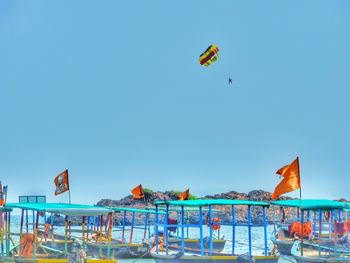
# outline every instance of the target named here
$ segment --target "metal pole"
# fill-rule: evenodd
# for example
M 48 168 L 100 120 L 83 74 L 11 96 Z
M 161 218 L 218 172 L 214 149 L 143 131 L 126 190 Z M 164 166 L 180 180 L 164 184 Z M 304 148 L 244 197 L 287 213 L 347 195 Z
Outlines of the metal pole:
M 108 233 L 108 241 L 107 254 L 107 258 L 110 258 L 111 250 L 112 231 L 113 227 L 113 213 L 114 212 L 108 214 L 108 217 L 109 215 L 108 220 L 109 220 L 107 233 Z
M 8 221 L 7 234 L 7 256 L 10 257 L 10 237 L 11 239 L 10 235 L 11 231 L 10 232 L 11 222 L 11 214 L 12 213 L 8 212 L 8 218 L 7 223 Z
M 103 257 L 102 256 L 102 246 L 103 230 L 103 215 L 100 215 L 100 231 L 99 246 L 99 258 Z
M 158 246 L 159 242 L 158 229 L 158 205 L 156 205 L 155 220 L 155 236 L 156 250 L 156 254 L 158 254 L 158 250 L 159 250 Z
M 181 250 L 183 255 L 185 252 L 185 241 L 184 243 L 185 237 L 184 229 L 185 219 L 185 213 L 183 204 L 181 207 Z
M 21 256 L 22 245 L 21 247 L 22 241 L 21 243 L 22 239 L 23 227 L 24 215 L 24 211 L 22 208 L 21 215 L 20 230 L 20 240 L 19 244 L 20 243 L 19 253 Z
M 135 216 L 135 212 L 132 212 L 132 220 L 131 225 L 130 236 L 129 243 L 132 244 L 133 242 L 133 232 L 134 228 Z
M 209 255 L 212 256 L 213 250 L 213 236 L 212 221 L 212 208 L 210 204 L 209 207 L 209 218 L 210 230 L 210 234 L 209 238 L 210 244 L 209 244 L 210 246 Z
M 125 240 L 125 232 L 126 218 L 126 211 L 124 210 L 123 214 L 123 218 L 122 233 L 122 244 L 124 244 Z
M 28 210 L 26 210 L 26 232 L 30 231 L 28 229 L 29 218 L 28 214 Z
M 33 258 L 35 261 L 36 257 L 37 249 L 37 245 L 38 239 L 37 241 L 38 227 L 39 215 L 39 211 L 36 211 L 36 218 L 35 225 L 33 225 L 34 239 L 34 245 Z M 33 213 L 34 215 L 34 211 L 33 209 Z
M 235 255 L 235 235 L 236 237 L 235 232 L 236 223 L 235 214 L 235 207 L 233 204 L 231 209 L 232 219 L 232 255 Z
M 65 219 L 65 238 L 64 251 L 66 256 L 68 252 L 68 245 L 67 243 L 68 239 L 67 241 L 68 229 L 68 217 L 66 214 Z
M 147 229 L 148 223 L 149 213 L 146 213 L 145 217 L 145 221 L 144 234 L 143 238 L 145 239 L 147 234 Z
M 316 215 L 316 211 L 313 211 L 313 236 L 317 235 L 316 234 L 316 220 L 317 222 Z
M 204 248 L 203 231 L 203 227 L 202 210 L 202 206 L 200 206 L 199 209 L 199 220 L 200 236 L 200 244 L 201 256 L 205 255 L 204 254 Z
M 320 258 L 321 255 L 321 248 L 320 250 L 322 235 L 322 211 L 323 210 L 319 209 L 319 233 L 318 242 L 319 240 L 318 245 L 318 254 Z
M 266 213 L 266 209 L 267 208 L 263 207 L 263 214 L 264 230 L 264 255 L 267 256 L 268 247 L 267 240 L 267 226 Z
M 252 246 L 251 231 L 251 207 L 252 206 L 248 205 L 248 238 L 249 252 L 249 256 L 252 256 Z
M 301 245 L 300 243 L 301 247 L 301 256 L 303 256 L 303 244 L 304 236 L 303 238 L 304 234 L 303 236 L 304 232 L 303 234 L 304 230 L 303 232 L 304 228 L 304 212 L 305 211 L 301 210 L 301 233 L 302 231 L 301 236 Z
M 164 222 L 164 226 L 165 238 L 166 254 L 167 256 L 168 254 L 168 230 L 169 214 L 169 206 L 167 203 L 166 208 L 166 220 Z

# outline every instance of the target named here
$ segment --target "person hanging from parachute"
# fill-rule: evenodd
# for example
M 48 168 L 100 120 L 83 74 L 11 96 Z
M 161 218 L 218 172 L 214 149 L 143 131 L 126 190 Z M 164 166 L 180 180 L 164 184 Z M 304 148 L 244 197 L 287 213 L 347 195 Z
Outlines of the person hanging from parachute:
M 219 49 L 218 46 L 214 45 L 210 45 L 199 57 L 199 60 L 200 64 L 207 67 L 218 59 L 219 55 L 218 54 Z

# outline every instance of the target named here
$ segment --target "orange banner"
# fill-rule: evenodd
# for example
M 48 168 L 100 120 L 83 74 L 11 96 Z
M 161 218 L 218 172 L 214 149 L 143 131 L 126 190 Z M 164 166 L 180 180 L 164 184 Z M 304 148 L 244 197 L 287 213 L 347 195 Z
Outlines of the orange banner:
M 299 162 L 298 156 L 292 163 L 283 167 L 279 169 L 279 170 L 275 173 L 280 175 L 283 177 L 282 181 L 278 184 L 273 193 L 271 199 L 274 200 L 279 196 L 283 194 L 287 193 L 300 188 L 301 183 L 300 183 Z
M 137 186 L 133 189 L 132 189 L 131 193 L 132 193 L 134 199 L 139 199 L 144 198 L 144 192 L 141 184 Z
M 180 194 L 178 195 L 178 199 L 181 200 L 188 200 L 189 198 L 189 189 L 186 190 Z

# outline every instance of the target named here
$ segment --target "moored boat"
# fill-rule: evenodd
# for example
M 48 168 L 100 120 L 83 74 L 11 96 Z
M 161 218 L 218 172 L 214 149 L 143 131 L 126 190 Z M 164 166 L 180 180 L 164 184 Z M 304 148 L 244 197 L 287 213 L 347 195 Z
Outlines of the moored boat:
M 292 255 L 298 263 L 303 263 L 322 262 L 326 263 L 345 262 L 350 262 L 350 251 L 349 230 L 350 222 L 348 221 L 346 216 L 347 204 L 340 202 L 343 207 L 337 207 L 338 209 L 336 213 L 331 209 L 334 209 L 334 204 L 320 202 L 319 204 L 310 206 L 301 206 L 301 224 L 304 224 L 304 212 L 307 210 L 318 210 L 319 221 L 318 230 L 319 238 L 315 239 L 306 239 L 302 238 L 299 240 L 294 241 L 291 251 Z M 322 214 L 325 212 L 329 213 L 329 223 L 328 236 L 326 239 L 322 234 Z
M 341 263 L 350 262 L 350 252 L 349 248 L 345 248 L 334 246 L 329 244 L 325 245 L 321 245 L 316 243 L 306 243 L 298 240 L 293 243 L 291 253 L 292 255 L 298 263 Z
M 145 242 L 151 235 L 151 216 L 155 214 L 155 210 L 149 209 L 143 209 L 120 207 L 109 207 L 109 209 L 113 210 L 116 215 L 120 215 L 122 219 L 119 225 L 113 226 L 113 222 L 109 219 L 105 219 L 101 217 L 94 223 L 96 228 L 105 227 L 106 231 L 111 233 L 111 240 L 110 244 L 105 242 L 105 238 L 102 232 L 102 239 L 100 234 L 94 237 L 88 236 L 85 238 L 85 242 L 93 255 L 98 255 L 101 249 L 104 253 L 110 246 L 111 253 L 117 258 L 151 258 L 150 252 L 150 246 Z M 143 223 L 139 226 L 135 220 L 138 215 L 143 219 Z M 130 226 L 127 221 L 127 217 L 131 218 Z
M 68 244 L 68 227 L 69 217 L 83 217 L 82 222 L 86 216 L 108 215 L 112 215 L 113 211 L 109 209 L 86 205 L 73 204 L 51 203 L 13 203 L 5 205 L 8 207 L 21 209 L 20 237 L 19 244 L 11 250 L 14 261 L 18 263 L 49 262 L 61 263 L 66 262 L 89 262 L 92 260 L 95 262 L 107 263 L 116 262 L 108 253 L 104 255 L 100 254 L 98 257 L 91 257 L 86 249 L 85 243 L 78 243 Z M 43 216 L 46 213 L 65 215 L 64 238 L 64 250 L 55 249 L 43 244 L 44 240 L 39 237 L 39 218 Z M 24 220 L 24 211 L 28 210 L 33 211 L 33 215 L 35 212 L 35 220 L 32 231 L 28 231 L 24 232 L 23 226 Z M 82 224 L 82 232 L 84 235 L 84 224 Z
M 346 205 L 345 203 L 326 199 L 303 199 L 301 200 L 295 199 L 293 200 L 283 200 L 271 202 L 273 213 L 276 206 L 280 208 L 280 216 L 278 222 L 275 219 L 274 231 L 272 234 L 271 239 L 280 254 L 287 255 L 291 255 L 291 249 L 295 240 L 301 238 L 312 238 L 313 240 L 321 238 L 321 239 L 329 236 L 331 232 L 330 222 L 332 222 L 338 211 L 343 209 Z M 304 217 L 303 227 L 300 226 L 302 212 Z M 294 228 L 303 229 L 303 233 L 297 233 Z M 327 224 L 328 231 L 325 233 L 324 229 Z M 292 209 L 293 213 L 291 214 L 286 211 Z M 306 231 L 305 229 L 308 225 L 310 230 Z
M 248 260 L 259 262 L 274 263 L 278 261 L 278 256 L 270 254 L 267 241 L 267 233 L 266 208 L 270 205 L 265 202 L 259 202 L 244 200 L 227 200 L 218 199 L 214 200 L 197 200 L 175 201 L 160 201 L 156 202 L 156 212 L 165 206 L 166 217 L 163 223 L 159 221 L 157 213 L 155 220 L 155 246 L 151 249 L 151 254 L 157 262 L 214 262 L 224 262 L 241 261 L 243 256 Z M 236 206 L 247 206 L 247 225 L 246 223 L 248 237 L 247 246 L 247 251 L 242 255 L 236 254 L 236 227 L 237 225 L 235 213 Z M 264 235 L 263 233 L 264 246 L 260 253 L 253 253 L 252 228 L 253 227 L 251 211 L 252 207 L 260 209 L 263 216 L 264 223 L 263 225 Z M 222 252 L 218 252 L 214 250 L 214 233 L 223 225 L 231 227 L 232 233 L 232 237 L 230 241 L 231 245 L 230 251 Z M 200 247 L 193 249 L 186 248 L 185 243 L 185 227 L 195 228 L 199 230 L 199 239 Z M 229 207 L 231 211 L 232 223 L 223 223 L 220 219 L 213 216 L 213 209 L 217 207 Z M 185 207 L 193 207 L 197 208 L 198 223 L 187 223 L 184 217 L 185 211 Z M 174 247 L 169 241 L 169 228 L 176 228 L 180 229 L 180 233 L 181 245 Z M 169 224 L 170 211 L 173 207 L 178 207 L 182 210 L 180 222 Z M 209 236 L 204 236 L 203 227 L 209 224 Z M 158 235 L 161 227 L 166 235 Z M 203 209 L 209 209 L 206 216 L 203 215 Z

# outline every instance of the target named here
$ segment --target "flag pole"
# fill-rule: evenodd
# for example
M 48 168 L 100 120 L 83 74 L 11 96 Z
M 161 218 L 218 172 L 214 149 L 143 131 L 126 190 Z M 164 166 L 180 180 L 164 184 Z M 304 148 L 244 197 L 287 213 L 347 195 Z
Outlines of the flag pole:
M 8 185 L 4 186 L 6 187 L 6 191 L 4 201 L 4 205 L 6 205 L 7 199 L 7 197 Z M 4 192 L 4 191 L 3 190 L 3 192 Z
M 69 189 L 68 193 L 69 191 L 69 204 L 71 204 L 71 193 Z
M 304 216 L 302 208 L 302 192 L 300 174 L 301 174 L 300 172 L 299 157 L 297 157 L 298 168 L 299 176 L 299 187 L 300 185 L 299 192 L 300 206 L 300 210 L 301 226 L 302 231 L 301 238 L 301 249 L 300 253 L 301 251 L 301 256 L 303 256 L 303 226 Z
M 67 172 L 67 181 L 69 196 L 69 204 L 71 204 L 71 193 L 70 189 L 69 176 L 68 169 L 66 170 Z
M 145 209 L 147 206 L 147 201 L 145 192 L 143 191 L 144 200 L 145 204 Z M 143 190 L 143 189 L 142 188 L 142 190 Z

